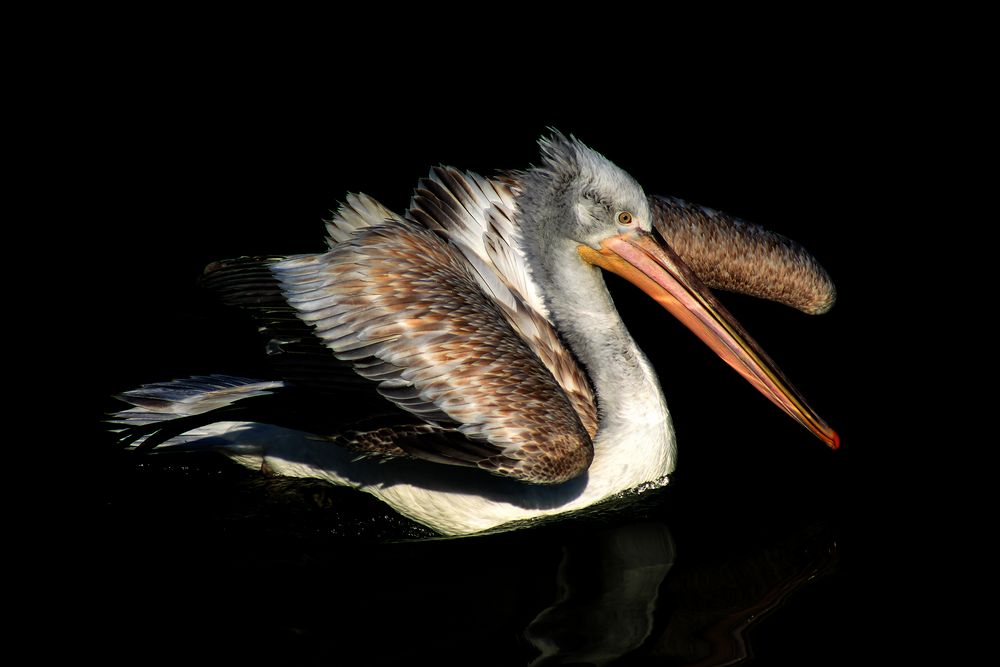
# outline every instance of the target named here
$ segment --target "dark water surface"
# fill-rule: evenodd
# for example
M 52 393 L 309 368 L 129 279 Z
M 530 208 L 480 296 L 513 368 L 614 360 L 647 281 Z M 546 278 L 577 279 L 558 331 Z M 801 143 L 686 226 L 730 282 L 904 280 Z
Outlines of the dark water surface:
M 308 96 L 261 108 L 237 102 L 233 92 L 200 90 L 196 107 L 184 107 L 184 84 L 174 96 L 139 92 L 135 108 L 158 108 L 122 121 L 109 144 L 118 164 L 103 176 L 115 189 L 95 191 L 97 254 L 86 258 L 92 341 L 85 354 L 90 382 L 75 451 L 87 472 L 85 499 L 65 513 L 82 533 L 53 552 L 58 567 L 70 572 L 76 652 L 117 663 L 142 664 L 158 659 L 236 664 L 347 665 L 359 664 L 596 665 L 848 664 L 892 653 L 898 641 L 889 624 L 907 612 L 891 590 L 894 568 L 919 556 L 887 536 L 894 514 L 907 512 L 890 487 L 873 484 L 900 446 L 870 430 L 889 369 L 871 363 L 882 351 L 865 303 L 872 250 L 856 240 L 872 223 L 843 192 L 864 179 L 854 127 L 829 122 L 835 110 L 819 89 L 737 118 L 717 106 L 675 117 L 658 115 L 582 118 L 574 113 L 538 112 L 496 128 L 421 113 L 384 123 L 358 110 L 342 116 Z M 114 450 L 96 421 L 116 405 L 107 396 L 146 383 L 208 372 L 267 376 L 261 343 L 240 319 L 219 313 L 195 286 L 204 264 L 228 256 L 319 251 L 324 246 L 321 220 L 347 191 L 366 191 L 398 211 L 405 208 L 413 183 L 436 163 L 489 172 L 536 162 L 535 138 L 550 124 L 576 134 L 636 176 L 649 192 L 677 195 L 758 222 L 804 243 L 830 271 L 841 293 L 831 314 L 814 318 L 771 304 L 726 294 L 720 297 L 843 438 L 842 451 L 831 452 L 756 392 L 646 297 L 612 277 L 608 281 L 623 317 L 659 373 L 678 435 L 679 468 L 670 485 L 629 506 L 516 532 L 461 539 L 435 539 L 362 494 L 303 480 L 266 479 L 213 456 L 132 456 Z
M 98 587 L 115 614 L 116 650 L 140 656 L 150 653 L 217 655 L 221 660 L 289 661 L 293 664 L 340 664 L 349 657 L 359 664 L 390 664 L 406 660 L 497 665 L 539 664 L 614 664 L 716 665 L 758 655 L 773 660 L 808 656 L 812 665 L 848 658 L 839 639 L 847 634 L 853 601 L 850 586 L 850 540 L 845 544 L 844 516 L 830 502 L 837 475 L 790 485 L 795 501 L 737 486 L 739 505 L 708 490 L 688 488 L 684 478 L 633 503 L 580 518 L 516 532 L 458 539 L 435 539 L 424 529 L 387 513 L 364 495 L 317 482 L 263 478 L 211 456 L 171 456 L 145 463 L 123 457 L 107 493 L 103 527 L 92 535 L 105 562 Z

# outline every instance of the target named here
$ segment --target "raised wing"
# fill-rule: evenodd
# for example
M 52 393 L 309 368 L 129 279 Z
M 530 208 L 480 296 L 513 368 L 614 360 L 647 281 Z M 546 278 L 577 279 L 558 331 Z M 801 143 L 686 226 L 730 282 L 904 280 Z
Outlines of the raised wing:
M 592 442 L 567 394 L 528 344 L 510 324 L 503 308 L 483 290 L 475 272 L 457 248 L 436 232 L 413 221 L 388 218 L 379 224 L 357 225 L 327 253 L 293 257 L 270 265 L 286 300 L 339 360 L 350 362 L 358 374 L 376 383 L 380 395 L 441 431 L 457 431 L 466 437 L 448 441 L 447 461 L 472 465 L 533 483 L 559 483 L 586 471 L 593 457 Z M 438 460 L 435 448 L 442 440 L 431 436 L 406 445 L 410 454 L 427 447 L 424 458 Z M 344 209 L 332 223 L 335 234 Z
M 465 257 L 477 282 L 501 310 L 509 323 L 546 367 L 569 398 L 579 418 L 592 438 L 598 429 L 596 403 L 590 383 L 575 358 L 563 344 L 548 318 L 548 313 L 521 248 L 521 236 L 514 218 L 514 198 L 506 182 L 495 179 L 488 179 L 471 172 L 463 173 L 449 167 L 438 167 L 418 183 L 407 217 L 447 238 Z

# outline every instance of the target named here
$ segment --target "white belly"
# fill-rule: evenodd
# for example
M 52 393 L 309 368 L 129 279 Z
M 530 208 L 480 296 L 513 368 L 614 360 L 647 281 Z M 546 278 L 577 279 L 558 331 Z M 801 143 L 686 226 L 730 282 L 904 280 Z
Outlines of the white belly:
M 204 429 L 206 441 L 241 464 L 254 469 L 265 469 L 279 475 L 322 479 L 336 485 L 353 487 L 379 498 L 401 514 L 448 536 L 475 533 L 513 522 L 579 510 L 629 489 L 663 486 L 673 468 L 673 439 L 668 425 L 666 452 L 636 452 L 625 443 L 602 452 L 599 443 L 595 446 L 595 461 L 586 475 L 566 483 L 553 486 L 529 485 L 476 470 L 400 459 L 385 461 L 358 458 L 356 454 L 303 433 L 268 425 L 242 422 L 220 422 Z M 657 437 L 664 438 L 664 434 L 636 433 L 636 440 L 647 445 Z

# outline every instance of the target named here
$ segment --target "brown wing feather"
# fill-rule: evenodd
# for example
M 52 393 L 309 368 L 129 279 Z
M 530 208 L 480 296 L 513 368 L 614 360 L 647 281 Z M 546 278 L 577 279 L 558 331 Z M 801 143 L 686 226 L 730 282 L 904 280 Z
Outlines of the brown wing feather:
M 377 382 L 380 393 L 400 407 L 434 425 L 454 425 L 470 441 L 467 456 L 476 466 L 533 483 L 559 483 L 581 474 L 594 457 L 591 439 L 564 391 L 522 338 L 517 335 L 494 301 L 487 297 L 457 249 L 432 231 L 408 221 L 392 221 L 357 232 L 325 254 L 299 256 L 271 265 L 287 300 L 339 359 L 354 362 L 356 372 Z M 455 461 L 455 452 L 449 451 L 446 459 Z M 427 438 L 430 448 L 437 439 Z
M 415 222 L 448 238 L 465 258 L 480 287 L 493 297 L 493 301 L 519 336 L 542 362 L 566 394 L 589 435 L 593 437 L 597 430 L 596 401 L 588 379 L 577 361 L 559 337 L 548 318 L 538 290 L 520 248 L 521 239 L 512 212 L 514 201 L 509 185 L 516 183 L 484 178 L 472 172 L 460 172 L 452 168 L 440 167 L 431 170 L 430 175 L 419 182 L 407 216 Z
M 824 313 L 831 308 L 836 298 L 834 283 L 818 261 L 799 244 L 783 236 L 726 214 L 670 197 L 652 196 L 650 200 L 655 226 L 671 246 L 698 276 L 710 287 L 742 293 L 779 302 L 811 314 Z

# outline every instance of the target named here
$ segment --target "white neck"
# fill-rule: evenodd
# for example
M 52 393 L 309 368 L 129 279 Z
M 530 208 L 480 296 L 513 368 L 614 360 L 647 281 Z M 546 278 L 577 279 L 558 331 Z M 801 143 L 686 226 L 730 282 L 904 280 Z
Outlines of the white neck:
M 648 360 L 630 335 L 615 307 L 599 269 L 582 261 L 573 242 L 566 242 L 567 247 L 546 254 L 549 260 L 536 263 L 535 279 L 539 282 L 554 323 L 585 368 L 593 384 L 597 399 L 599 414 L 598 430 L 594 439 L 595 457 L 589 471 L 591 483 L 608 489 L 593 491 L 609 494 L 660 478 L 673 470 L 675 459 L 675 442 L 668 410 L 657 377 Z

